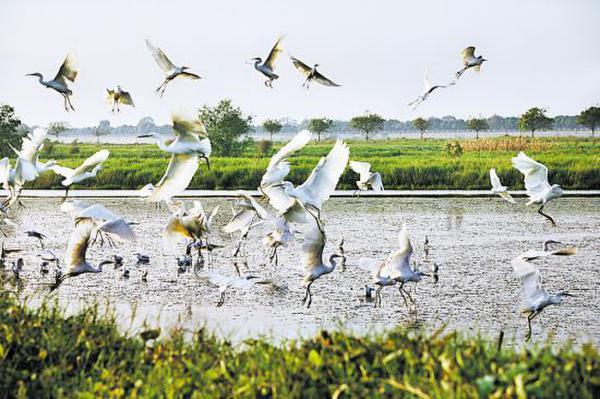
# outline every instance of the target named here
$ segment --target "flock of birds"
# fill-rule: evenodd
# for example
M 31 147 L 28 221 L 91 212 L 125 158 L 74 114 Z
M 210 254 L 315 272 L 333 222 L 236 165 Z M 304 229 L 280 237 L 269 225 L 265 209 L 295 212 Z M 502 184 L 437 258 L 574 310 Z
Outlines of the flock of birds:
M 358 175 L 356 195 L 365 190 L 384 191 L 382 176 L 366 162 L 350 161 L 350 149 L 344 141 L 338 140 L 326 156 L 321 158 L 305 182 L 297 186 L 286 179 L 290 171 L 290 157 L 299 152 L 311 141 L 313 135 L 308 131 L 301 131 L 272 157 L 258 187 L 264 203 L 241 191 L 231 205 L 234 216 L 221 230 L 228 234 L 240 234 L 232 258 L 241 257 L 250 232 L 258 226 L 266 226 L 268 231 L 262 238 L 269 263 L 278 265 L 278 251 L 301 235 L 302 241 L 301 283 L 305 291 L 303 303 L 310 308 L 313 295 L 311 289 L 314 282 L 334 271 L 338 265 L 346 268 L 346 256 L 342 239 L 337 249 L 326 258 L 324 251 L 327 238 L 322 216 L 323 206 L 333 193 L 347 165 Z M 0 182 L 9 195 L 0 207 L 0 231 L 7 236 L 2 227 L 16 227 L 9 217 L 9 208 L 22 205 L 19 198 L 24 186 L 48 170 L 63 176 L 62 185 L 67 189 L 60 209 L 72 217 L 74 226 L 64 256 L 64 272 L 58 256 L 44 246 L 44 235 L 34 230 L 26 231 L 27 235 L 37 239 L 40 244 L 41 273 L 48 273 L 50 263 L 55 265 L 54 281 L 49 290 L 55 290 L 68 279 L 85 274 L 101 273 L 104 265 L 113 264 L 116 268 L 123 265 L 122 257 L 117 256 L 94 265 L 87 258 L 88 251 L 94 244 L 114 246 L 116 240 L 136 241 L 133 222 L 101 205 L 67 199 L 70 186 L 96 176 L 110 155 L 108 150 L 99 150 L 74 169 L 59 165 L 53 159 L 42 163 L 38 157 L 48 134 L 44 128 L 36 128 L 24 138 L 20 149 L 13 148 L 16 158 L 13 169 L 9 157 L 0 160 Z M 223 246 L 212 243 L 210 239 L 218 206 L 207 214 L 200 201 L 187 202 L 176 198 L 184 193 L 203 160 L 210 170 L 211 143 L 202 120 L 173 115 L 172 122 L 174 137 L 165 140 L 161 135 L 154 133 L 138 136 L 154 139 L 161 150 L 172 156 L 163 177 L 156 185 L 149 183 L 138 192 L 144 200 L 158 204 L 165 203 L 170 214 L 163 232 L 164 241 L 173 248 L 183 239 L 187 240 L 184 254 L 177 258 L 178 273 L 184 273 L 194 262 L 194 250 L 198 252 L 194 272 L 202 271 L 206 261 L 203 251 L 208 254 Z M 405 305 L 415 302 L 406 287 L 408 283 L 417 283 L 431 274 L 419 271 L 411 260 L 413 251 L 407 227 L 403 225 L 400 231 L 398 248 L 383 259 L 359 259 L 358 266 L 370 274 L 370 282 L 376 289 L 368 287 L 366 293 L 376 307 L 382 304 L 381 293 L 384 288 L 397 286 Z M 560 304 L 567 293 L 549 294 L 542 288 L 539 269 L 533 262 L 537 259 L 552 255 L 571 255 L 577 250 L 572 247 L 550 250 L 546 242 L 543 251 L 529 251 L 516 257 L 512 263 L 515 273 L 522 281 L 524 309 L 528 314 L 529 338 L 531 334 L 531 322 L 547 305 Z M 548 168 L 520 152 L 511 162 L 523 175 L 530 204 L 540 204 L 539 213 L 556 225 L 554 219 L 543 212 L 545 204 L 563 194 L 560 186 L 548 183 Z M 236 264 L 237 276 L 226 276 L 206 269 L 202 276 L 218 286 L 220 295 L 217 307 L 224 304 L 226 290 L 233 288 L 243 289 L 258 284 L 272 284 L 269 280 L 253 274 L 242 274 Z M 74 110 L 69 97 L 73 94 L 66 81 L 73 82 L 78 74 L 71 59 L 67 57 L 55 78 L 45 82 L 41 74 L 35 73 L 41 84 L 63 95 L 65 110 Z M 145 41 L 158 65 L 165 71 L 164 82 L 155 90 L 162 96 L 169 82 L 177 78 L 200 79 L 185 66 L 175 66 L 162 50 Z M 278 77 L 274 72 L 276 59 L 283 50 L 279 39 L 264 62 L 258 57 L 253 59 L 255 68 L 269 79 L 264 84 L 269 87 Z M 317 71 L 318 63 L 311 68 L 297 58 L 292 57 L 293 65 L 306 77 L 303 85 L 307 88 L 312 81 L 328 86 L 339 86 Z M 455 80 L 470 68 L 479 69 L 485 58 L 474 55 L 475 47 L 468 47 L 462 52 L 464 69 L 456 73 Z M 119 104 L 133 105 L 132 95 L 118 87 L 107 92 L 114 111 L 119 109 Z M 511 203 L 516 203 L 498 177 L 494 169 L 490 169 L 492 191 Z M 436 89 L 454 85 L 457 80 L 445 85 L 431 85 L 426 76 L 426 89 L 411 105 L 418 106 Z M 0 269 L 4 270 L 8 257 L 21 250 L 5 248 L 2 242 Z M 12 272 L 18 280 L 24 264 L 21 257 L 12 262 Z M 137 253 L 138 265 L 150 264 L 150 258 Z M 302 233 L 295 229 L 295 225 L 304 225 Z M 129 278 L 129 272 L 125 267 L 122 277 Z M 141 278 L 147 282 L 147 268 Z M 437 277 L 437 264 L 433 273 Z

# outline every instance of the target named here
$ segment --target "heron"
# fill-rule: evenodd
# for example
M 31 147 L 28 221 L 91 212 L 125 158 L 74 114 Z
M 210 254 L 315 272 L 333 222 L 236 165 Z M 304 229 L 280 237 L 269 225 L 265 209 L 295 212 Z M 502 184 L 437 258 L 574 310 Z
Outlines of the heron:
M 123 90 L 120 85 L 117 85 L 115 89 L 111 90 L 112 89 L 107 89 L 107 100 L 109 104 L 113 104 L 112 105 L 111 113 L 115 111 L 120 112 L 119 104 L 129 105 L 135 107 L 131 94 L 128 92 Z
M 373 300 L 374 304 L 374 307 L 381 307 L 382 302 L 381 297 L 381 292 L 385 286 L 393 286 L 397 284 L 397 281 L 391 278 L 387 272 L 385 261 L 369 258 L 360 258 L 358 264 L 360 268 L 370 273 L 370 283 L 377 286 Z
M 560 305 L 563 301 L 565 297 L 572 297 L 573 295 L 564 291 L 560 291 L 555 294 L 549 294 L 543 287 L 541 281 L 541 277 L 539 269 L 534 265 L 528 262 L 520 256 L 519 256 L 510 261 L 516 276 L 521 279 L 522 293 L 522 312 L 527 314 L 528 328 L 528 332 L 526 336 L 526 341 L 530 340 L 532 333 L 531 321 L 536 317 L 548 306 L 553 305 Z
M 239 289 L 246 290 L 256 285 L 273 285 L 272 281 L 259 276 L 249 274 L 241 277 L 235 276 L 225 276 L 215 272 L 207 272 L 206 276 L 211 283 L 219 287 L 219 300 L 216 305 L 216 307 L 221 307 L 225 302 L 225 294 L 228 289 Z
M 142 273 L 141 277 L 141 281 L 144 283 L 147 283 L 148 270 L 146 268 Z
M 552 240 L 545 240 L 542 244 L 542 250 L 529 250 L 519 255 L 520 258 L 526 261 L 530 261 L 551 256 L 569 256 L 577 254 L 577 247 L 573 246 L 567 246 L 561 247 L 557 249 L 552 249 L 551 246 L 557 244 L 564 244 L 558 241 Z
M 384 187 L 382 182 L 382 178 L 379 172 L 371 172 L 371 165 L 366 162 L 350 161 L 349 164 L 350 169 L 359 174 L 359 180 L 356 181 L 357 189 L 354 194 L 355 195 L 361 191 L 365 191 L 369 189 L 369 185 L 376 192 L 384 191 Z
M 73 93 L 69 87 L 67 81 L 74 82 L 78 74 L 78 72 L 74 65 L 73 58 L 69 55 L 67 55 L 56 76 L 52 80 L 44 81 L 42 73 L 31 73 L 26 75 L 38 77 L 39 83 L 48 88 L 54 90 L 63 96 L 64 102 L 64 107 L 67 112 L 69 112 L 69 106 L 72 111 L 76 111 L 75 110 L 70 100 L 70 97 Z
M 463 63 L 464 64 L 464 68 L 457 72 L 454 79 L 459 79 L 466 70 L 473 68 L 477 72 L 479 72 L 481 65 L 488 59 L 485 59 L 481 56 L 475 56 L 474 54 L 475 50 L 475 46 L 471 46 L 464 49 L 461 54 Z
M 45 235 L 39 232 L 32 230 L 30 230 L 25 232 L 25 234 L 29 237 L 36 238 L 39 242 L 42 249 L 44 249 L 44 244 L 43 240 L 47 237 Z
M 55 282 L 50 288 L 50 293 L 58 288 L 66 279 L 88 273 L 101 273 L 104 265 L 112 263 L 112 260 L 105 260 L 100 262 L 96 268 L 86 258 L 91 236 L 93 229 L 92 223 L 80 223 L 75 228 L 71 234 L 65 255 L 65 261 L 67 269 L 66 273 L 62 274 L 56 278 Z
M 517 203 L 507 191 L 507 187 L 502 185 L 498 176 L 496 172 L 495 168 L 491 168 L 489 172 L 492 189 L 491 188 L 492 193 L 497 194 L 502 198 L 507 201 L 513 204 Z
M 560 197 L 564 194 L 562 188 L 557 184 L 550 185 L 548 181 L 548 168 L 544 165 L 536 161 L 529 157 L 523 152 L 519 152 L 518 156 L 512 158 L 512 165 L 524 175 L 524 182 L 529 200 L 526 205 L 537 204 L 541 204 L 538 213 L 548 219 L 554 228 L 556 224 L 552 217 L 543 212 L 545 205 L 552 200 Z
M 254 68 L 268 78 L 268 80 L 264 82 L 265 86 L 273 88 L 272 82 L 280 77 L 274 73 L 275 67 L 275 62 L 280 53 L 283 51 L 282 43 L 283 37 L 278 38 L 278 39 L 264 62 L 262 62 L 262 57 L 256 57 L 251 59 L 251 61 L 254 61 Z
M 97 152 L 85 160 L 81 165 L 74 169 L 58 165 L 51 166 L 51 170 L 65 178 L 61 183 L 65 188 L 65 194 L 63 201 L 67 199 L 70 186 L 95 177 L 102 168 L 102 164 L 107 160 L 110 154 L 108 150 L 104 149 Z
M 137 265 L 142 265 L 142 264 L 146 265 L 150 263 L 150 257 L 147 255 L 146 255 L 139 253 L 135 253 L 136 257 L 136 261 Z
M 302 264 L 304 275 L 301 286 L 305 287 L 305 295 L 302 303 L 309 308 L 312 302 L 311 286 L 317 279 L 334 271 L 337 263 L 337 259 L 342 258 L 342 256 L 336 252 L 330 255 L 329 260 L 329 264 L 324 263 L 323 256 L 326 239 L 325 233 L 316 221 L 310 223 L 310 227 L 303 235 L 304 241 L 302 246 L 303 256 Z
M 146 46 L 150 51 L 155 61 L 166 75 L 166 76 L 163 82 L 155 91 L 159 93 L 161 97 L 162 97 L 169 82 L 177 78 L 182 78 L 196 80 L 202 79 L 199 75 L 186 71 L 190 68 L 186 66 L 181 66 L 179 67 L 174 65 L 160 48 L 157 48 L 146 38 Z
M 305 76 L 305 80 L 301 86 L 308 90 L 310 82 L 314 81 L 322 85 L 330 87 L 340 87 L 340 85 L 334 82 L 323 75 L 317 71 L 319 64 L 315 64 L 312 68 L 303 62 L 296 58 L 292 56 L 291 59 L 294 66 L 301 74 Z
M 264 236 L 263 243 L 270 249 L 269 260 L 270 264 L 274 262 L 276 267 L 278 264 L 278 254 L 277 252 L 280 247 L 284 247 L 293 240 L 294 234 L 298 232 L 291 228 L 290 224 L 284 217 L 275 217 L 268 220 L 272 225 L 272 229 Z
M 20 274 L 23 270 L 24 262 L 23 258 L 18 258 L 17 260 L 12 262 L 12 267 L 11 269 L 13 273 L 15 281 L 19 281 L 20 279 Z
M 56 165 L 56 160 L 50 160 L 44 163 L 39 161 L 39 153 L 43 147 L 47 137 L 47 129 L 37 127 L 23 138 L 20 150 L 18 150 L 9 143 L 10 148 L 14 151 L 18 158 L 17 162 L 20 163 L 20 167 L 15 167 L 15 179 L 18 184 L 23 185 L 28 182 L 35 180 L 40 174 L 50 170 L 52 166 Z
M 237 257 L 241 250 L 241 249 L 249 234 L 250 230 L 262 224 L 271 217 L 267 210 L 263 207 L 247 192 L 239 191 L 235 203 L 238 209 L 235 210 L 232 204 L 233 217 L 222 229 L 223 233 L 231 234 L 237 231 L 241 233 L 236 250 L 234 251 L 233 258 Z
M 435 84 L 437 85 L 432 84 L 428 77 L 427 71 L 424 76 L 424 89 L 421 95 L 419 96 L 413 101 L 408 104 L 409 107 L 414 105 L 413 110 L 415 110 L 422 102 L 426 101 L 429 96 L 436 90 L 450 87 L 456 84 L 456 79 L 448 83 L 442 84 Z

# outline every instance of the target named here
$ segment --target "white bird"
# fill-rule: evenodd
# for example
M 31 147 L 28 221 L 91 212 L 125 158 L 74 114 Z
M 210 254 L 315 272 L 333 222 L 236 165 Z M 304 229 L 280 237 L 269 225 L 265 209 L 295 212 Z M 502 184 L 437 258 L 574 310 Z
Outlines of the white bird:
M 237 257 L 251 229 L 262 224 L 271 217 L 267 210 L 263 207 L 247 192 L 241 191 L 237 193 L 238 198 L 235 204 L 238 208 L 236 211 L 232 206 L 233 217 L 222 229 L 223 233 L 231 234 L 237 231 L 241 233 L 237 247 L 232 257 Z
M 315 281 L 322 276 L 333 272 L 336 266 L 336 259 L 343 256 L 335 252 L 329 256 L 329 264 L 325 264 L 323 260 L 323 254 L 326 241 L 325 234 L 315 221 L 304 234 L 304 241 L 302 246 L 303 256 L 302 264 L 304 275 L 302 281 L 302 285 L 306 291 L 303 302 L 307 304 L 308 309 L 312 302 L 312 294 L 310 288 Z
M 424 89 L 421 95 L 416 98 L 415 100 L 408 104 L 408 106 L 414 105 L 413 110 L 414 110 L 423 102 L 428 98 L 431 93 L 436 90 L 442 88 L 447 88 L 456 84 L 455 80 L 445 84 L 439 84 L 433 85 L 429 79 L 426 71 L 424 75 Z
M 563 196 L 563 191 L 558 184 L 550 185 L 548 181 L 548 171 L 547 167 L 529 157 L 520 151 L 517 157 L 512 157 L 512 165 L 524 175 L 524 181 L 526 190 L 529 197 L 529 202 L 525 205 L 538 204 L 542 204 L 537 212 L 549 220 L 555 228 L 556 224 L 553 218 L 543 212 L 544 207 L 549 201 Z
M 210 170 L 209 160 L 212 150 L 204 125 L 200 120 L 190 120 L 174 115 L 171 120 L 176 138 L 165 140 L 157 133 L 151 133 L 137 136 L 141 138 L 150 137 L 155 139 L 160 149 L 172 154 L 167 170 L 156 187 L 147 184 L 140 192 L 140 196 L 146 196 L 150 202 L 169 201 L 172 197 L 182 194 L 189 185 L 199 166 L 199 157 L 205 160 Z
M 529 250 L 519 255 L 518 257 L 526 261 L 530 261 L 535 260 L 541 258 L 552 256 L 568 256 L 573 255 L 577 253 L 577 248 L 573 246 L 567 246 L 552 250 L 550 246 L 553 244 L 561 244 L 563 243 L 553 240 L 545 240 L 542 245 L 542 250 Z
M 107 99 L 108 103 L 112 105 L 111 111 L 114 112 L 116 107 L 117 112 L 120 112 L 119 104 L 129 105 L 135 107 L 131 94 L 129 92 L 122 90 L 121 86 L 118 84 L 114 90 L 107 89 Z
M 274 73 L 275 67 L 275 62 L 280 53 L 283 51 L 282 42 L 283 38 L 280 37 L 275 44 L 264 63 L 262 62 L 262 58 L 258 57 L 252 58 L 251 61 L 254 61 L 254 68 L 268 78 L 268 80 L 264 82 L 265 86 L 272 88 L 272 82 L 280 77 Z
M 146 44 L 156 62 L 166 75 L 166 76 L 163 82 L 156 90 L 162 96 L 163 95 L 168 83 L 177 77 L 195 80 L 202 79 L 199 75 L 185 71 L 190 68 L 186 66 L 177 67 L 173 64 L 162 50 L 153 46 L 153 44 L 146 38 Z
M 277 217 L 269 219 L 273 227 L 266 235 L 263 239 L 263 243 L 273 251 L 269 255 L 269 262 L 275 261 L 275 265 L 278 266 L 278 256 L 277 252 L 280 247 L 284 247 L 293 240 L 296 231 L 291 228 L 290 225 L 286 219 L 282 217 Z
M 566 292 L 562 291 L 555 294 L 549 294 L 543 287 L 541 283 L 540 270 L 534 265 L 519 257 L 512 260 L 511 264 L 517 277 L 521 279 L 522 289 L 522 311 L 527 314 L 528 326 L 528 332 L 526 338 L 527 342 L 531 337 L 532 332 L 531 321 L 540 314 L 544 308 L 550 305 L 557 305 L 561 304 L 566 296 L 574 296 Z
M 360 175 L 359 179 L 356 183 L 358 188 L 354 194 L 368 190 L 370 185 L 373 190 L 377 192 L 384 191 L 384 187 L 382 181 L 381 175 L 377 172 L 371 172 L 371 165 L 366 162 L 350 161 L 349 165 L 352 170 Z
M 50 292 L 56 289 L 68 278 L 78 276 L 85 273 L 98 273 L 102 272 L 102 266 L 106 264 L 112 263 L 112 261 L 101 261 L 96 268 L 86 260 L 86 256 L 93 227 L 92 223 L 81 223 L 76 226 L 71 235 L 69 241 L 65 255 L 65 262 L 67 269 L 66 273 L 61 275 L 50 288 Z
M 298 59 L 294 57 L 290 57 L 294 66 L 301 74 L 305 76 L 305 80 L 302 85 L 302 87 L 305 87 L 308 91 L 310 82 L 313 80 L 322 85 L 332 87 L 340 87 L 340 85 L 327 78 L 319 72 L 317 71 L 317 67 L 319 67 L 319 64 L 315 64 L 312 68 L 303 62 Z
M 360 268 L 370 273 L 371 283 L 378 286 L 375 292 L 374 307 L 381 307 L 382 300 L 381 299 L 381 292 L 384 287 L 396 285 L 397 281 L 391 278 L 387 272 L 386 265 L 386 261 L 369 258 L 360 258 L 358 264 Z
M 513 204 L 517 203 L 507 191 L 507 187 L 502 185 L 498 176 L 496 172 L 495 168 L 491 168 L 489 172 L 492 187 L 491 191 L 496 194 L 497 194 L 505 200 Z
M 181 237 L 193 240 L 187 247 L 186 253 L 190 252 L 193 245 L 197 242 L 203 240 L 207 242 L 207 250 L 209 247 L 208 242 L 209 236 L 212 231 L 212 225 L 219 208 L 218 204 L 208 216 L 202 205 L 199 201 L 194 201 L 192 209 L 186 210 L 182 202 L 177 203 L 178 207 L 172 209 L 172 213 L 163 232 L 163 240 L 173 248 L 177 243 L 177 239 Z M 200 257 L 201 255 L 200 246 L 198 246 Z
M 39 252 L 37 256 L 41 258 L 42 261 L 55 263 L 55 267 L 59 267 L 60 261 L 58 257 L 51 251 L 47 249 L 43 250 L 44 251 Z
M 4 208 L 8 208 L 15 202 L 19 200 L 20 193 L 22 189 L 22 184 L 17 183 L 15 176 L 17 175 L 17 170 L 22 168 L 20 160 L 18 158 L 14 170 L 11 166 L 9 158 L 5 156 L 0 162 L 0 183 L 2 184 L 2 188 L 8 192 L 7 198 L 3 201 L 2 206 Z
M 66 189 L 64 198 L 67 198 L 69 189 L 71 185 L 82 182 L 83 181 L 95 177 L 102 168 L 102 163 L 106 161 L 111 153 L 107 150 L 100 150 L 85 160 L 81 165 L 74 169 L 57 165 L 52 166 L 51 170 L 65 178 L 61 183 Z
M 464 64 L 464 68 L 457 72 L 455 76 L 456 79 L 459 79 L 466 70 L 470 68 L 474 68 L 478 73 L 483 62 L 488 61 L 481 56 L 475 56 L 474 54 L 475 50 L 475 46 L 471 46 L 464 49 L 461 54 L 463 63 Z
M 28 182 L 35 180 L 39 175 L 39 174 L 51 169 L 56 163 L 53 159 L 45 163 L 39 162 L 39 153 L 42 149 L 47 136 L 47 129 L 37 127 L 22 140 L 21 150 L 18 150 L 11 146 L 11 148 L 16 154 L 21 163 L 21 169 L 15 171 L 15 179 L 17 183 L 23 185 Z
M 215 272 L 207 272 L 206 275 L 211 283 L 219 287 L 219 300 L 215 306 L 220 307 L 225 303 L 225 294 L 228 289 L 239 289 L 246 290 L 256 285 L 273 285 L 272 281 L 259 276 L 247 275 L 241 277 L 233 276 L 225 276 Z
M 54 90 L 62 95 L 64 99 L 64 106 L 66 111 L 69 112 L 69 106 L 71 110 L 76 111 L 71 103 L 70 97 L 73 93 L 69 87 L 67 81 L 74 82 L 78 74 L 78 72 L 74 66 L 73 60 L 71 56 L 67 55 L 56 76 L 52 80 L 44 81 L 42 73 L 31 73 L 26 76 L 35 76 L 39 78 L 39 83 L 46 87 Z

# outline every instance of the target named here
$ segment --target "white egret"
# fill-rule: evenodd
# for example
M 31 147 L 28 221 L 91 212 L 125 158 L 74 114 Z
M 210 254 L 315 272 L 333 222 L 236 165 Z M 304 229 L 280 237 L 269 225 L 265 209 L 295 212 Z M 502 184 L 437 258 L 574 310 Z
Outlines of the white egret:
M 369 282 L 379 287 L 375 290 L 374 307 L 381 307 L 382 300 L 381 299 L 381 292 L 384 287 L 396 285 L 397 281 L 390 277 L 386 268 L 386 261 L 368 258 L 360 258 L 358 264 L 361 269 L 370 272 L 371 281 Z
M 358 190 L 356 190 L 355 195 L 361 191 L 369 190 L 369 184 L 374 191 L 378 192 L 384 190 L 381 174 L 377 172 L 371 172 L 371 165 L 366 162 L 350 161 L 349 164 L 350 169 L 359 174 L 360 176 L 356 183 Z
M 166 75 L 166 76 L 163 82 L 156 90 L 160 95 L 162 97 L 166 88 L 168 83 L 178 77 L 195 80 L 202 79 L 199 75 L 185 71 L 190 68 L 186 66 L 179 67 L 174 65 L 160 48 L 157 48 L 146 38 L 146 44 L 156 62 Z
M 69 189 L 71 185 L 82 182 L 83 181 L 95 177 L 102 168 L 102 163 L 106 161 L 111 153 L 107 150 L 100 150 L 85 160 L 81 165 L 74 169 L 57 165 L 52 166 L 51 169 L 56 173 L 66 178 L 61 183 L 65 188 L 65 199 L 67 198 Z
M 272 281 L 259 276 L 251 275 L 247 275 L 239 277 L 237 276 L 225 276 L 215 272 L 207 272 L 206 276 L 211 283 L 219 287 L 219 300 L 215 306 L 220 307 L 225 303 L 225 294 L 228 289 L 240 289 L 245 290 L 249 289 L 255 285 L 273 285 Z
M 525 205 L 538 204 L 542 204 L 537 212 L 549 220 L 555 228 L 556 224 L 553 218 L 543 212 L 544 207 L 549 201 L 563 196 L 563 191 L 558 184 L 550 185 L 548 181 L 548 168 L 542 164 L 532 159 L 521 151 L 517 156 L 512 158 L 512 165 L 524 175 L 524 181 L 526 190 L 529 197 L 529 202 Z
M 264 82 L 265 86 L 272 88 L 272 82 L 280 77 L 274 73 L 275 67 L 275 62 L 280 53 L 283 51 L 282 42 L 283 38 L 280 37 L 275 44 L 264 63 L 262 62 L 262 58 L 258 57 L 252 58 L 251 61 L 254 61 L 254 68 L 268 78 L 268 80 Z
M 442 88 L 447 88 L 456 84 L 455 80 L 445 84 L 439 84 L 433 85 L 429 79 L 426 71 L 424 75 L 424 89 L 421 95 L 416 98 L 415 100 L 408 104 L 408 106 L 414 105 L 413 110 L 414 110 L 423 102 L 436 90 Z
M 280 247 L 284 247 L 293 240 L 294 234 L 296 231 L 291 228 L 290 225 L 286 219 L 282 217 L 277 217 L 269 219 L 273 227 L 266 235 L 263 239 L 263 243 L 273 251 L 269 255 L 269 262 L 275 261 L 275 265 L 278 266 L 278 257 L 277 252 Z
M 473 67 L 475 71 L 479 72 L 481 66 L 483 62 L 488 61 L 481 56 L 475 56 L 474 54 L 475 50 L 475 46 L 471 46 L 464 49 L 461 54 L 463 63 L 464 64 L 464 68 L 457 72 L 455 76 L 456 79 L 459 79 L 466 70 Z
M 251 195 L 246 192 L 241 191 L 237 193 L 238 200 L 235 203 L 238 209 L 236 211 L 232 206 L 233 216 L 232 218 L 221 230 L 229 235 L 237 231 L 241 233 L 239 241 L 233 257 L 237 257 L 251 229 L 262 224 L 271 217 L 267 210 L 258 203 Z
M 302 85 L 302 87 L 305 87 L 308 91 L 310 82 L 314 80 L 316 82 L 322 85 L 332 87 L 340 87 L 340 85 L 327 78 L 319 72 L 317 71 L 317 67 L 319 67 L 319 64 L 315 64 L 312 68 L 303 62 L 298 59 L 294 57 L 290 57 L 294 66 L 301 74 L 305 76 L 305 80 Z
M 76 111 L 70 101 L 70 97 L 73 93 L 69 87 L 67 81 L 74 82 L 78 74 L 71 56 L 67 55 L 56 76 L 52 80 L 44 81 L 42 73 L 31 73 L 26 76 L 35 76 L 39 78 L 39 83 L 48 88 L 54 90 L 62 95 L 64 100 L 64 107 L 67 112 L 69 112 L 69 106 L 72 111 Z
M 135 107 L 131 94 L 129 92 L 122 90 L 121 86 L 118 84 L 114 90 L 107 89 L 107 99 L 108 103 L 112 105 L 111 111 L 114 112 L 116 107 L 117 112 L 120 112 L 119 104 L 129 105 Z
M 542 250 L 529 250 L 519 255 L 520 258 L 526 261 L 531 261 L 536 259 L 543 258 L 551 256 L 566 256 L 575 255 L 577 252 L 577 248 L 573 246 L 566 246 L 556 249 L 551 249 L 551 244 L 562 244 L 561 242 L 553 240 L 545 240 L 542 245 Z
M 21 185 L 34 180 L 41 174 L 51 169 L 57 162 L 53 160 L 48 161 L 45 163 L 39 161 L 39 153 L 43 147 L 45 141 L 47 137 L 47 130 L 43 128 L 36 128 L 31 132 L 29 133 L 23 138 L 20 151 L 11 146 L 21 164 L 21 167 L 15 169 L 15 181 Z
M 492 189 L 491 189 L 493 193 L 497 194 L 505 200 L 513 204 L 517 203 L 507 191 L 507 187 L 502 185 L 496 172 L 495 168 L 491 168 L 489 172 Z
M 528 326 L 528 332 L 526 336 L 527 341 L 531 338 L 532 332 L 531 321 L 542 312 L 544 308 L 550 305 L 560 305 L 566 296 L 574 296 L 564 291 L 557 292 L 556 294 L 549 294 L 543 287 L 541 283 L 540 271 L 536 266 L 528 262 L 520 256 L 512 260 L 511 264 L 516 276 L 521 279 L 522 291 L 522 311 L 527 314 Z

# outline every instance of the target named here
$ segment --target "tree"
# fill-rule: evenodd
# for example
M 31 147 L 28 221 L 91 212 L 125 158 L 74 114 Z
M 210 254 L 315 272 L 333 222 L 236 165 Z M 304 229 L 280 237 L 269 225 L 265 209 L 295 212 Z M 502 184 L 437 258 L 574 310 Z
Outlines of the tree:
M 65 122 L 58 121 L 56 122 L 51 122 L 48 126 L 48 133 L 50 134 L 54 134 L 57 140 L 58 140 L 59 133 L 60 134 L 68 130 L 69 129 L 69 125 Z
M 95 129 L 94 134 L 96 137 L 96 141 L 99 145 L 100 141 L 100 137 L 104 135 L 109 135 L 111 131 L 110 121 L 106 120 L 102 120 L 101 122 L 100 120 L 98 127 Z
M 489 129 L 489 126 L 486 120 L 487 119 L 477 118 L 472 118 L 467 121 L 467 128 L 476 132 L 476 139 L 480 138 L 479 137 L 479 132 L 481 131 L 485 131 Z
M 412 122 L 414 127 L 415 128 L 420 131 L 420 137 L 422 141 L 424 133 L 428 128 L 430 126 L 428 121 L 420 117 L 418 117 Z
M 246 135 L 252 130 L 252 116 L 244 116 L 240 108 L 233 105 L 230 99 L 223 99 L 215 107 L 204 106 L 199 112 L 199 116 L 205 125 L 212 144 L 213 153 L 217 155 L 232 156 L 241 154 L 252 142 L 251 138 Z
M 591 131 L 593 138 L 596 126 L 600 125 L 600 107 L 593 106 L 581 112 L 576 118 L 576 123 L 588 127 Z
M 21 137 L 18 130 L 21 125 L 21 121 L 15 115 L 14 107 L 5 104 L 0 106 L 0 157 L 2 157 L 14 155 L 9 145 L 10 145 L 16 148 L 20 147 Z
M 542 108 L 535 107 L 530 109 L 525 113 L 520 116 L 518 122 L 518 129 L 522 131 L 531 131 L 532 137 L 533 138 L 535 134 L 535 131 L 545 129 L 552 127 L 553 119 L 546 116 L 546 110 Z
M 317 134 L 318 140 L 316 141 L 320 142 L 321 134 L 329 129 L 333 125 L 333 121 L 327 118 L 314 118 L 309 120 L 307 129 L 312 132 Z
M 276 120 L 267 120 L 263 123 L 263 127 L 270 135 L 270 141 L 273 141 L 273 135 L 274 133 L 278 133 L 282 128 L 282 124 L 280 123 Z
M 380 115 L 372 113 L 371 113 L 355 117 L 350 120 L 349 124 L 351 128 L 357 129 L 362 131 L 365 133 L 367 142 L 369 139 L 369 134 L 374 130 L 382 128 L 385 121 Z

